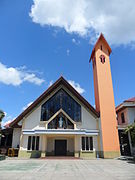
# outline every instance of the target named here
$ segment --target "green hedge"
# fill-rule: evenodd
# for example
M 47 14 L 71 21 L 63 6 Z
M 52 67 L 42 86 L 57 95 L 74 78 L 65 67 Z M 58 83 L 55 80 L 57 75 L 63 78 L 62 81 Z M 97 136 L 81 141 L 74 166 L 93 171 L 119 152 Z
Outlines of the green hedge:
M 4 155 L 0 155 L 0 161 L 3 160 L 7 159 L 6 158 L 6 156 Z

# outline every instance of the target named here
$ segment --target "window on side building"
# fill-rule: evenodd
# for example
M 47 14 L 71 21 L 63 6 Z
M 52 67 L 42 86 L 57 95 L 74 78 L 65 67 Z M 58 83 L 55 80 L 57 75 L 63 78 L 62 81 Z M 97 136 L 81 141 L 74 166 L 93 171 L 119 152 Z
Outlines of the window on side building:
M 125 123 L 125 118 L 124 113 L 121 113 L 121 119 L 122 123 Z

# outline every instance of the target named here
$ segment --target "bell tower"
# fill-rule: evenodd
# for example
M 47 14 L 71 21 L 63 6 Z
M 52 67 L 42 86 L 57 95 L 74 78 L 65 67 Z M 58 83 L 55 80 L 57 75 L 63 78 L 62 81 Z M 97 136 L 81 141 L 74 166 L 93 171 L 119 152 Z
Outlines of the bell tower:
M 104 34 L 101 34 L 96 43 L 92 51 L 91 58 L 90 56 L 90 61 L 92 60 L 93 69 L 94 85 L 95 101 L 96 109 L 100 114 L 100 120 L 99 124 L 100 132 L 100 144 L 100 148 L 99 153 L 101 157 L 108 158 L 112 158 L 120 156 L 120 149 L 118 135 L 117 123 L 115 109 L 114 96 L 112 83 L 112 79 L 110 65 L 110 61 L 109 57 L 111 52 L 111 49 L 109 45 L 103 35 Z

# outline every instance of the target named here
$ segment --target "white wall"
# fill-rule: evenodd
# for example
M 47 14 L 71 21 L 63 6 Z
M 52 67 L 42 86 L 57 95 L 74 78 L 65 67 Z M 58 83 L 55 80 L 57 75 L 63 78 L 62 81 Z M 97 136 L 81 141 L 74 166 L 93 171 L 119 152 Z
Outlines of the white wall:
M 23 135 L 22 140 L 22 147 L 21 145 L 20 150 L 27 150 L 28 137 L 27 135 Z
M 93 136 L 93 148 L 97 151 L 99 151 L 98 146 L 97 136 Z
M 32 129 L 37 126 L 38 126 L 40 121 L 41 115 L 41 106 L 39 106 L 39 107 L 35 109 L 32 113 L 29 114 L 23 122 L 23 129 Z
M 135 108 L 128 108 L 128 112 L 129 124 L 132 124 L 135 120 Z
M 51 152 L 54 151 L 54 138 L 47 138 L 47 152 Z
M 79 129 L 83 129 L 96 130 L 97 128 L 97 121 L 95 117 L 85 108 L 82 106 L 81 106 L 82 120 L 82 122 L 81 123 L 77 123 L 77 128 Z
M 13 131 L 12 145 L 12 148 L 17 148 L 18 145 L 20 145 L 20 138 L 21 132 L 21 128 L 14 128 Z
M 72 138 L 68 138 L 68 151 L 70 152 L 74 152 L 74 139 Z
M 77 152 L 81 150 L 81 136 L 77 136 L 76 134 L 74 144 L 75 148 L 75 152 Z

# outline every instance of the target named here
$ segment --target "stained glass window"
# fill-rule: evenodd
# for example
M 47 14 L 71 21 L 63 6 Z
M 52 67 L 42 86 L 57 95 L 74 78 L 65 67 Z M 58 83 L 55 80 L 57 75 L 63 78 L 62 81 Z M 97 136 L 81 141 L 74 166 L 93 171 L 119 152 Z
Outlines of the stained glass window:
M 59 90 L 59 91 L 46 102 L 42 105 L 41 110 L 41 121 L 46 121 L 50 119 L 56 112 L 62 108 L 70 117 L 72 119 L 77 122 L 80 122 L 81 120 L 81 106 L 66 92 L 62 89 Z
M 51 122 L 48 123 L 48 129 L 74 129 L 74 124 L 65 116 L 61 113 L 57 116 L 56 115 L 56 119 L 55 117 Z

